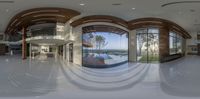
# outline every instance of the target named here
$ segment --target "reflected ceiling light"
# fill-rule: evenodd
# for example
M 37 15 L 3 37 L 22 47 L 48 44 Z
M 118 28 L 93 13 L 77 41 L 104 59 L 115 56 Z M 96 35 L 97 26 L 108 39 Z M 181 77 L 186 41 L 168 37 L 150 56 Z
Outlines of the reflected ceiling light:
M 86 6 L 85 5 L 84 3 L 82 3 L 78 5 L 82 6 Z

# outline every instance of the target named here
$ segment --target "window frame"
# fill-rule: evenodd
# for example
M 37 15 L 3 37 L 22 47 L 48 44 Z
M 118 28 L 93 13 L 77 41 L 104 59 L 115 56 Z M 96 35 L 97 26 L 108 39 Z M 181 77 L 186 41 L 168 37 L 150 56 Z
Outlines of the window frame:
M 183 37 L 177 33 L 172 31 L 170 31 L 169 34 L 169 54 L 171 55 L 178 54 L 182 54 L 183 50 L 183 44 L 182 46 L 183 41 Z M 172 52 L 171 49 L 174 50 L 176 51 L 174 52 Z M 180 42 L 180 48 L 179 47 L 178 43 L 179 44 Z M 179 50 L 180 49 L 181 49 L 180 53 Z M 171 47 L 172 45 L 172 49 Z

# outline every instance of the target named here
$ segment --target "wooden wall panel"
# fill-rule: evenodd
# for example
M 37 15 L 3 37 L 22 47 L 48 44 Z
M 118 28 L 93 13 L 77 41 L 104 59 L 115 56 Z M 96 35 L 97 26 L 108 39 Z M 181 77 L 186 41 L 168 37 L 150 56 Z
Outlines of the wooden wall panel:
M 200 44 L 198 44 L 197 46 L 198 52 L 199 57 L 200 55 Z
M 4 44 L 0 44 L 0 55 L 4 55 L 6 52 L 6 45 Z
M 169 29 L 162 27 L 164 28 L 160 28 L 159 43 L 159 47 L 160 61 L 161 62 L 166 61 L 164 60 L 168 55 L 169 57 Z
M 76 20 L 70 24 L 71 26 L 76 27 L 83 24 L 95 22 L 104 22 L 111 23 L 115 24 L 120 25 L 130 30 L 132 30 L 140 28 L 152 27 L 163 28 L 163 27 L 169 29 L 170 31 L 174 31 L 178 33 L 183 37 L 187 39 L 191 38 L 191 35 L 185 30 L 180 26 L 175 23 L 168 20 L 163 19 L 159 18 L 143 18 L 135 19 L 130 21 L 126 21 L 122 19 L 112 16 L 100 15 L 94 15 L 92 16 L 88 16 L 81 18 L 77 20 Z
M 106 15 L 91 15 L 93 16 L 88 16 L 81 18 L 77 20 L 76 20 L 70 24 L 71 26 L 76 27 L 83 24 L 95 22 L 103 22 L 112 23 L 122 26 L 126 28 L 128 28 L 128 23 L 124 20 L 123 19 L 112 16 Z

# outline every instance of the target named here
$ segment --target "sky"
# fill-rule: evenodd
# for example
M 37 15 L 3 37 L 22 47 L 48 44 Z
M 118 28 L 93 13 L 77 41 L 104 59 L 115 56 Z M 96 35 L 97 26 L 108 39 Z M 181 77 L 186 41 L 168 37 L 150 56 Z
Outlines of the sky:
M 128 49 L 128 38 L 126 36 L 126 34 L 125 34 L 121 36 L 117 34 L 113 33 L 101 32 L 97 32 L 93 34 L 98 35 L 100 35 L 104 37 L 107 43 L 108 41 L 108 44 L 102 49 L 124 49 L 122 50 L 127 49 Z

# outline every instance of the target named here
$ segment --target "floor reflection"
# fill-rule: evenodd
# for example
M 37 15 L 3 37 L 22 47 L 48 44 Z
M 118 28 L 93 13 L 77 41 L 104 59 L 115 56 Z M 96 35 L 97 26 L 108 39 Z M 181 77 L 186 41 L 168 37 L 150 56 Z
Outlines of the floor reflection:
M 129 63 L 119 66 L 111 68 L 101 69 L 97 69 L 84 67 L 70 63 L 63 62 L 61 59 L 56 60 L 52 58 L 49 58 L 41 61 L 37 59 L 31 60 L 28 59 L 24 61 L 21 60 L 20 56 L 0 56 L 0 98 L 4 99 L 5 97 L 12 99 L 16 98 L 25 99 L 56 99 L 54 98 L 63 99 L 108 99 L 112 98 L 117 99 L 134 99 L 132 98 L 141 99 L 200 99 L 200 85 L 199 87 L 200 80 L 200 65 L 199 56 L 189 56 L 170 62 L 162 64 L 155 64 L 133 63 Z
M 200 81 L 200 74 L 199 69 L 200 71 L 200 60 L 199 62 L 200 57 L 198 56 L 187 56 L 187 57 L 174 61 L 168 63 L 162 64 L 160 66 L 160 71 L 161 87 L 163 91 L 170 95 L 181 96 L 196 97 L 200 97 L 200 85 L 199 87 Z
M 63 63 L 62 67 L 61 65 L 62 71 L 70 82 L 74 84 L 80 88 L 84 90 L 106 91 L 121 90 L 131 88 L 136 84 L 143 80 L 146 75 L 149 68 L 148 64 L 142 64 L 138 63 L 136 64 L 132 63 L 128 63 L 121 66 L 117 67 L 102 69 L 92 69 L 85 67 L 80 66 L 68 63 Z
M 58 69 L 54 61 L 49 61 L 43 62 L 36 60 L 29 61 L 31 60 L 22 61 L 20 57 L 16 56 L 10 57 L 4 56 L 6 57 L 0 57 L 0 97 L 23 97 L 38 96 L 46 94 L 50 92 L 55 91 L 57 84 L 56 86 L 56 81 Z

